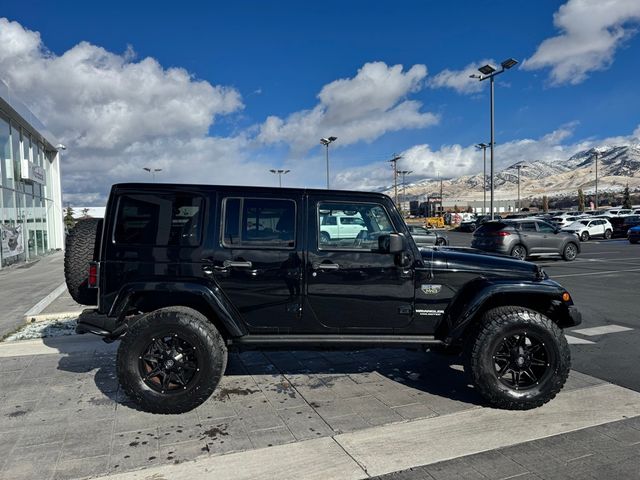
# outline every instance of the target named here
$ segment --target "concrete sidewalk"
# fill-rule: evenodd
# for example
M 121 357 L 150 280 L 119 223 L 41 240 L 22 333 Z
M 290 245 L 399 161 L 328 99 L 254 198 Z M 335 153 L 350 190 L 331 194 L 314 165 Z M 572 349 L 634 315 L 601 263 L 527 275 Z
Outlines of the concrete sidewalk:
M 13 331 L 24 323 L 24 315 L 38 302 L 56 289 L 64 282 L 63 261 L 63 252 L 57 252 L 41 258 L 34 262 L 0 270 L 0 305 L 2 309 L 0 316 L 0 338 Z
M 124 478 L 210 478 L 211 471 L 224 473 L 225 478 L 364 478 L 528 441 L 640 414 L 640 395 L 573 371 L 562 395 L 543 408 L 528 412 L 509 412 L 486 408 L 463 374 L 456 358 L 394 349 L 338 352 L 249 352 L 231 355 L 225 377 L 213 397 L 194 411 L 180 415 L 152 415 L 138 410 L 120 390 L 115 374 L 115 347 L 88 335 L 0 344 L 0 476 L 3 480 L 84 478 L 90 476 L 124 474 Z

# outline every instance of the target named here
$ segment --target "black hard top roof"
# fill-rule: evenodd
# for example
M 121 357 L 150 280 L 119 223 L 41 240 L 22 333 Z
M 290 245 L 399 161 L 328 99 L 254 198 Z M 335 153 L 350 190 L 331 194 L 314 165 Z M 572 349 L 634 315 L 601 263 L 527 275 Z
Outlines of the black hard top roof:
M 282 187 L 246 186 L 230 185 L 181 184 L 161 183 L 119 183 L 113 185 L 112 189 L 142 190 L 147 191 L 154 191 L 163 190 L 175 192 L 183 191 L 187 190 L 191 191 L 195 190 L 214 191 L 221 190 L 241 194 L 297 194 L 309 194 L 362 197 L 365 196 L 374 196 L 391 198 L 381 192 L 369 192 L 348 190 L 296 188 Z

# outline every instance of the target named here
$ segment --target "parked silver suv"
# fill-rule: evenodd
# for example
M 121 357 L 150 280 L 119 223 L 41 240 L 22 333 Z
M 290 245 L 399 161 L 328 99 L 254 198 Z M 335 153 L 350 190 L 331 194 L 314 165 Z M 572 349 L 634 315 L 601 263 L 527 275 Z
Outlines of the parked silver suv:
M 580 243 L 578 238 L 575 234 L 563 232 L 556 227 L 542 220 L 528 218 L 488 222 L 475 231 L 472 243 L 472 248 L 508 255 L 523 260 L 529 256 L 552 255 L 559 255 L 567 261 L 571 261 L 575 259 L 580 251 Z

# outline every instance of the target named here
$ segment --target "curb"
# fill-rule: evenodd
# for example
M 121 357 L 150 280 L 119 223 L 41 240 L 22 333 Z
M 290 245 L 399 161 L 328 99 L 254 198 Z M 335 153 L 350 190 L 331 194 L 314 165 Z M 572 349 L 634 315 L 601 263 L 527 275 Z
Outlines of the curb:
M 39 314 L 56 299 L 66 290 L 66 283 L 64 282 L 54 290 L 42 299 L 24 314 L 25 320 L 29 317 Z
M 70 319 L 78 317 L 82 314 L 83 310 L 73 311 L 61 312 L 45 314 L 29 315 L 30 316 L 25 315 L 24 319 L 26 324 L 53 320 L 57 320 Z
M 72 335 L 56 337 L 49 337 L 30 340 L 22 340 L 7 342 L 0 342 L 0 358 L 25 356 L 55 354 L 102 353 L 112 353 L 117 349 L 118 343 L 107 344 L 99 337 L 92 335 L 77 335 Z

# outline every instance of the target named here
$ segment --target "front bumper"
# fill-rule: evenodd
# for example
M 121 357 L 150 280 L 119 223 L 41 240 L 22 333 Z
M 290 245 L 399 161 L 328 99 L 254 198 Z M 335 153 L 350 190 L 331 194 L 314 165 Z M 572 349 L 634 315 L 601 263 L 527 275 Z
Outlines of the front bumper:
M 577 326 L 581 324 L 582 322 L 582 316 L 581 314 L 575 305 L 571 305 L 569 306 L 568 307 L 568 315 L 572 322 L 572 326 Z

